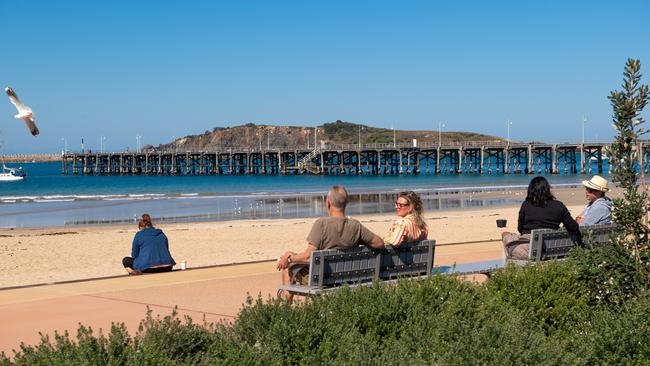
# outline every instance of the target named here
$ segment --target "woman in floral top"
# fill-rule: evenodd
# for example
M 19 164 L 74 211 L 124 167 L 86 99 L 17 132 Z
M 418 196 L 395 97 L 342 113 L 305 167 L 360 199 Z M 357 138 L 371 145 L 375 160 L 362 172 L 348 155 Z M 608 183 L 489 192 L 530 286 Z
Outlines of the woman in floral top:
M 400 246 L 403 243 L 415 242 L 427 239 L 428 235 L 428 228 L 422 217 L 422 202 L 418 194 L 412 191 L 408 191 L 400 193 L 395 203 L 395 207 L 398 218 L 391 226 L 388 233 L 383 239 L 386 245 Z

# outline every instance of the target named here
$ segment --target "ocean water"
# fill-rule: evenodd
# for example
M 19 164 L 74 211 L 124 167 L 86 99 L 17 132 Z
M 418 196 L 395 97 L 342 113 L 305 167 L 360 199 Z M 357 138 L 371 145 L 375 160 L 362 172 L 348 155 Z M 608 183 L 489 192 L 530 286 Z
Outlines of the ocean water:
M 304 217 L 322 216 L 324 196 L 329 188 L 335 184 L 345 186 L 351 195 L 348 211 L 350 215 L 393 211 L 393 203 L 397 192 L 408 189 L 420 192 L 426 210 L 503 205 L 518 201 L 522 198 L 492 200 L 472 198 L 471 192 L 527 187 L 532 175 L 482 175 L 354 176 L 98 176 L 62 175 L 60 162 L 21 164 L 29 176 L 22 182 L 0 182 L 0 228 L 61 226 L 85 224 L 130 222 L 143 213 L 148 212 L 158 221 L 186 221 Z M 547 175 L 553 186 L 577 186 L 585 175 Z

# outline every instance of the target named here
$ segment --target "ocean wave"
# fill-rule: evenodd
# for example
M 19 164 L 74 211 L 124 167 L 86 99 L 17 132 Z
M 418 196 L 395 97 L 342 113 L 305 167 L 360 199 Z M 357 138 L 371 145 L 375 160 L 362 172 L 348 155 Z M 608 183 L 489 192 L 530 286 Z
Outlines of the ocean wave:
M 73 199 L 76 197 L 72 195 L 44 195 L 36 198 L 37 199 L 51 200 L 62 199 Z
M 75 200 L 73 199 L 34 199 L 33 202 L 41 203 L 45 203 L 62 202 L 72 202 Z
M 3 196 L 5 197 L 0 197 L 0 200 L 9 200 L 22 201 L 26 200 L 31 201 L 38 198 L 42 198 L 39 196 Z
M 300 196 L 305 197 L 325 195 L 327 191 L 314 190 L 299 192 L 273 192 L 269 191 L 251 192 L 237 192 L 222 194 L 211 192 L 167 193 L 136 193 L 114 194 L 60 194 L 36 196 L 21 195 L 9 196 L 0 196 L 0 203 L 7 204 L 30 202 L 59 202 L 82 201 L 125 201 L 148 200 L 183 199 L 262 199 L 286 198 Z M 412 190 L 422 194 L 472 193 L 476 192 L 527 189 L 527 184 L 505 184 L 503 185 L 483 185 L 436 187 L 414 187 Z M 349 194 L 356 195 L 383 193 L 394 193 L 404 190 L 400 188 L 368 189 L 359 189 L 351 188 Z M 558 183 L 552 184 L 553 188 L 572 187 L 580 186 L 580 182 L 572 182 L 570 183 Z
M 141 201 L 152 200 L 155 198 L 147 197 L 128 197 L 122 196 L 124 197 L 114 197 L 101 199 L 104 201 Z

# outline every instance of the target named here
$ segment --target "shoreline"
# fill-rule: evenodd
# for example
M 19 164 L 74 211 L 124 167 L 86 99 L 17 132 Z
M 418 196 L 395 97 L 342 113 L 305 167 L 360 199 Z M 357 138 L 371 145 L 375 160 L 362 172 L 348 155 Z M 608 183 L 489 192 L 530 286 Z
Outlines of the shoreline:
M 76 198 L 64 195 L 48 196 L 48 200 L 34 200 L 30 202 L 15 202 L 19 197 L 3 197 L 13 199 L 8 203 L 0 204 L 4 210 L 0 214 L 0 229 L 47 228 L 72 228 L 88 226 L 125 225 L 135 222 L 138 215 L 147 211 L 161 223 L 169 224 L 173 223 L 218 222 L 244 220 L 296 218 L 311 218 L 321 216 L 324 210 L 321 206 L 327 192 L 320 192 L 227 194 L 218 195 L 194 193 L 167 196 L 162 194 L 133 194 L 118 198 L 114 195 L 80 196 Z M 519 203 L 521 191 L 526 189 L 526 185 L 513 184 L 509 185 L 467 186 L 423 188 L 417 187 L 413 189 L 421 195 L 425 211 L 456 210 L 480 207 L 497 207 Z M 383 189 L 360 191 L 351 189 L 348 213 L 352 215 L 393 213 L 392 201 L 401 189 Z M 576 188 L 579 183 L 555 183 L 556 191 Z

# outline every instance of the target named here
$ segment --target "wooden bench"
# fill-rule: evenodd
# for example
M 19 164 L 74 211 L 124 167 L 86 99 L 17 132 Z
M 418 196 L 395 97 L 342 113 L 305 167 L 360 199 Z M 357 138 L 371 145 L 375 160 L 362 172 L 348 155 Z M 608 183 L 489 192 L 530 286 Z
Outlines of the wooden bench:
M 504 254 L 507 262 L 519 264 L 523 264 L 553 259 L 560 259 L 566 257 L 572 249 L 584 243 L 597 245 L 609 243 L 609 235 L 619 230 L 619 225 L 615 224 L 602 224 L 604 225 L 582 226 L 578 233 L 569 233 L 563 228 L 557 230 L 547 229 L 536 229 L 531 231 L 529 246 L 529 258 L 525 260 L 508 259 L 504 246 Z
M 313 252 L 310 260 L 308 281 L 307 285 L 293 284 L 283 285 L 278 288 L 299 295 L 316 295 L 333 290 L 345 285 L 353 286 L 369 284 L 376 280 L 381 281 L 394 281 L 399 278 L 426 277 L 432 275 L 433 262 L 435 250 L 435 240 L 427 240 L 416 243 L 404 244 L 398 247 L 389 246 L 383 249 L 378 250 L 365 247 L 357 247 L 346 250 L 322 250 Z

